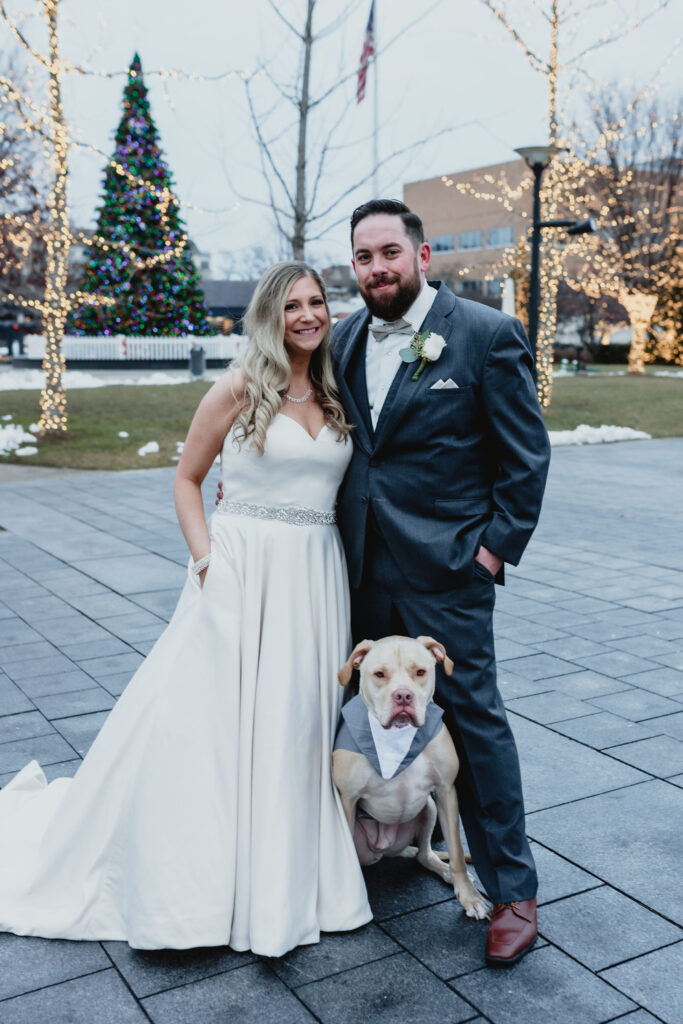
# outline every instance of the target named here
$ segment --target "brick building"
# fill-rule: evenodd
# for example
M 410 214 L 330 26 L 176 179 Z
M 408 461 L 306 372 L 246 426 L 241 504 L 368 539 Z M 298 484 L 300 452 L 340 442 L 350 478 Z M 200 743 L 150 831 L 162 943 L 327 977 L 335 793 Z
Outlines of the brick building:
M 432 249 L 432 259 L 428 276 L 441 279 L 451 284 L 457 293 L 501 307 L 503 276 L 496 266 L 504 249 L 512 246 L 529 231 L 532 196 L 531 189 L 526 189 L 520 198 L 512 200 L 508 209 L 496 200 L 479 199 L 460 191 L 456 183 L 470 183 L 478 192 L 493 193 L 499 175 L 504 172 L 510 186 L 516 190 L 524 178 L 531 178 L 531 173 L 521 158 L 509 162 L 405 184 L 403 188 L 404 202 L 421 217 Z M 458 274 L 464 268 L 469 268 L 463 275 Z

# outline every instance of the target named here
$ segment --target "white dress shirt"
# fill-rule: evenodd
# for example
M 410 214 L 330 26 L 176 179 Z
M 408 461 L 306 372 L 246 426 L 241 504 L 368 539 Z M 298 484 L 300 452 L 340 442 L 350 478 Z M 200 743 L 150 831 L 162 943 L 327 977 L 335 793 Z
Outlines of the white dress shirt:
M 366 382 L 373 428 L 376 427 L 383 405 L 396 373 L 400 367 L 402 362 L 398 351 L 408 346 L 411 340 L 409 334 L 391 334 L 378 342 L 369 330 L 366 348 Z M 433 303 L 437 293 L 436 289 L 426 283 L 413 304 L 403 317 L 417 333 L 420 329 Z M 379 324 L 387 322 L 373 316 L 371 324 Z

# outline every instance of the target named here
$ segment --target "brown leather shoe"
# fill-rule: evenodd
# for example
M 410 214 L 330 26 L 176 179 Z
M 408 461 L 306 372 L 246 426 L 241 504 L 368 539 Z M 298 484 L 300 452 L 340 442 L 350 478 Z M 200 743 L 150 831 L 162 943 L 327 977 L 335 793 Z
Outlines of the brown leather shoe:
M 521 959 L 534 943 L 537 933 L 536 899 L 495 904 L 487 934 L 486 949 L 486 960 L 491 965 L 505 965 L 514 963 Z

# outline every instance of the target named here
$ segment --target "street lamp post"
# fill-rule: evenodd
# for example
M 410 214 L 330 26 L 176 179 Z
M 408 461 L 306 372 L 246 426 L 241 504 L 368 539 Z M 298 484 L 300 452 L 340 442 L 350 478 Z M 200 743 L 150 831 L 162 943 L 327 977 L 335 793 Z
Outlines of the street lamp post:
M 541 180 L 544 171 L 549 165 L 552 159 L 561 150 L 555 146 L 540 146 L 522 147 L 515 150 L 525 161 L 534 175 L 533 196 L 533 210 L 531 248 L 531 269 L 528 311 L 528 332 L 535 365 L 538 331 L 538 314 L 540 302 L 540 252 L 542 224 L 541 220 L 540 201 Z
M 532 232 L 531 237 L 531 267 L 528 310 L 528 334 L 535 365 L 537 346 L 540 297 L 540 258 L 541 232 L 543 228 L 566 228 L 568 234 L 581 234 L 597 231 L 597 224 L 593 218 L 580 222 L 569 219 L 541 220 L 540 195 L 542 175 L 555 155 L 562 151 L 561 147 L 547 145 L 516 148 L 516 152 L 523 158 L 534 175 Z

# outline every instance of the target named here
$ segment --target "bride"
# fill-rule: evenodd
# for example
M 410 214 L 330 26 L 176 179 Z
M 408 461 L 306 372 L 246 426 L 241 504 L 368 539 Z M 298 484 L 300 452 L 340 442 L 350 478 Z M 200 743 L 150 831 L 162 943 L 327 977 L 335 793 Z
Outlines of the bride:
M 33 761 L 0 792 L 0 930 L 49 937 L 123 940 L 143 949 L 224 945 L 276 957 L 297 945 L 317 942 L 321 931 L 351 930 L 371 920 L 361 869 L 330 773 L 330 753 L 342 697 L 335 675 L 350 650 L 348 591 L 344 558 L 334 514 L 336 492 L 351 456 L 350 434 L 331 374 L 329 309 L 320 277 L 303 263 L 280 263 L 264 273 L 245 317 L 250 343 L 240 368 L 228 371 L 203 398 L 192 422 L 174 483 L 177 514 L 191 554 L 188 578 L 171 622 L 120 698 L 73 780 L 60 778 L 50 784 Z M 224 497 L 207 525 L 199 487 L 220 451 Z

